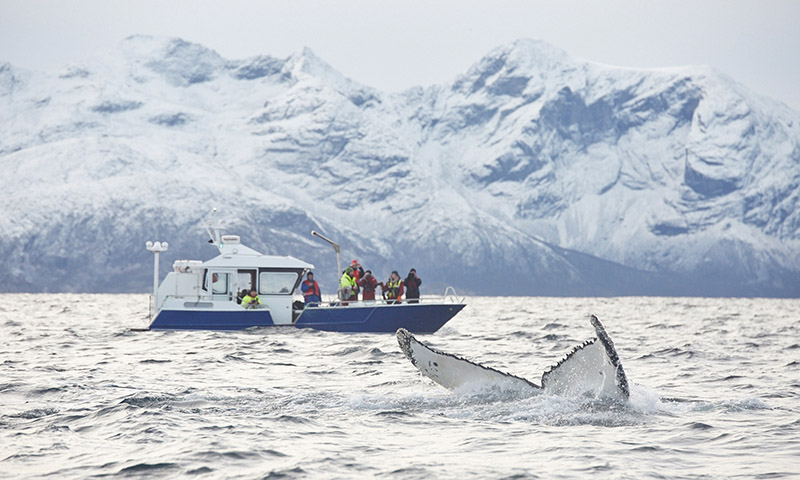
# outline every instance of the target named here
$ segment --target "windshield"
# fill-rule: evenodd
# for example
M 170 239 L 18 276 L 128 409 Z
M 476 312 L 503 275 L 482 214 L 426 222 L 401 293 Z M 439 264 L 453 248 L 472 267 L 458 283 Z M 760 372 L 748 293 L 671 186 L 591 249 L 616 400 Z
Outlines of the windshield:
M 298 279 L 298 272 L 261 272 L 259 278 L 259 294 L 272 295 L 290 295 Z

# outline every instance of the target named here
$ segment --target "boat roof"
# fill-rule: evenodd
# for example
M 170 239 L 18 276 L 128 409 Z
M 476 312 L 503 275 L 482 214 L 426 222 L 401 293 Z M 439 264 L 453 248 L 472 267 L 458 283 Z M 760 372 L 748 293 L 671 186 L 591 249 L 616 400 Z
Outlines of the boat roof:
M 271 268 L 314 269 L 314 265 L 303 261 L 291 256 L 285 256 L 265 255 L 246 246 L 239 243 L 233 244 L 222 244 L 218 246 L 221 254 L 203 263 L 203 267 L 225 267 L 248 268 Z

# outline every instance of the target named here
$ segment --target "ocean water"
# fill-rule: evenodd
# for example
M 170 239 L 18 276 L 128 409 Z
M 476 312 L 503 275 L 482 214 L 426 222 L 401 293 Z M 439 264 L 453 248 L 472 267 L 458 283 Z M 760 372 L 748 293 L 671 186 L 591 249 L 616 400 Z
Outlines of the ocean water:
M 467 298 L 468 307 L 436 334 L 417 336 L 429 345 L 538 382 L 542 372 L 577 344 L 594 336 L 587 315 L 597 313 L 614 341 L 633 389 L 627 405 L 599 404 L 587 400 L 542 395 L 518 399 L 477 392 L 452 393 L 421 376 L 400 351 L 393 335 L 329 333 L 283 327 L 235 332 L 155 332 L 135 330 L 147 326 L 146 295 L 0 295 L 0 478 L 181 478 L 286 479 L 305 478 L 480 479 L 575 478 L 630 479 L 800 478 L 800 300 L 669 298 Z

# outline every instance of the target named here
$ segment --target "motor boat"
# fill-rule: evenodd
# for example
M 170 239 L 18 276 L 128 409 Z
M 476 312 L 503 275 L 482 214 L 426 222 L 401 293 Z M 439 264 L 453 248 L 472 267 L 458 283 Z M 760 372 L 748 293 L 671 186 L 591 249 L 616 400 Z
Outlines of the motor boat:
M 206 261 L 188 260 L 175 260 L 173 268 L 159 285 L 159 254 L 169 249 L 166 242 L 147 242 L 147 249 L 155 254 L 153 294 L 150 298 L 149 319 L 149 330 L 237 330 L 258 327 L 270 327 L 281 326 L 339 332 L 360 332 L 395 333 L 400 327 L 414 333 L 434 333 L 466 306 L 457 296 L 452 287 L 448 287 L 440 298 L 424 297 L 417 303 L 393 303 L 382 299 L 366 301 L 342 301 L 337 298 L 308 306 L 293 297 L 306 273 L 314 269 L 314 265 L 290 256 L 265 255 L 242 244 L 239 235 L 222 235 L 219 228 L 208 223 L 208 232 L 220 255 Z M 255 289 L 262 303 L 255 308 L 241 305 L 240 291 Z M 335 245 L 338 261 L 339 246 L 319 234 L 311 232 Z

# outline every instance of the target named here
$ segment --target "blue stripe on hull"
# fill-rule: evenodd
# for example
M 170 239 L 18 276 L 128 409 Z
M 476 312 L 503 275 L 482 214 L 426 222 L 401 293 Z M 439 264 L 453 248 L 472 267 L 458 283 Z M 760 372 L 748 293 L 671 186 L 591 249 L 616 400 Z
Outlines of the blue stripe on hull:
M 240 311 L 210 311 L 194 310 L 190 311 L 178 310 L 162 310 L 148 328 L 152 330 L 239 330 L 254 327 L 274 326 L 269 310 L 244 310 Z
M 311 308 L 304 310 L 294 325 L 298 328 L 311 328 L 319 330 L 338 332 L 350 332 L 393 333 L 400 327 L 417 334 L 435 332 L 460 311 L 464 308 L 464 304 L 401 304 L 373 306 L 355 305 L 347 307 L 325 308 Z M 150 325 L 150 330 L 239 330 L 254 327 L 264 327 L 275 326 L 268 310 L 214 311 L 200 310 L 162 310 Z
M 310 308 L 305 310 L 295 323 L 298 328 L 311 328 L 319 330 L 341 332 L 357 332 L 394 333 L 397 329 L 402 327 L 414 333 L 434 333 L 466 306 L 462 304 L 401 304 L 399 305 L 363 306 L 355 306 L 331 308 Z

